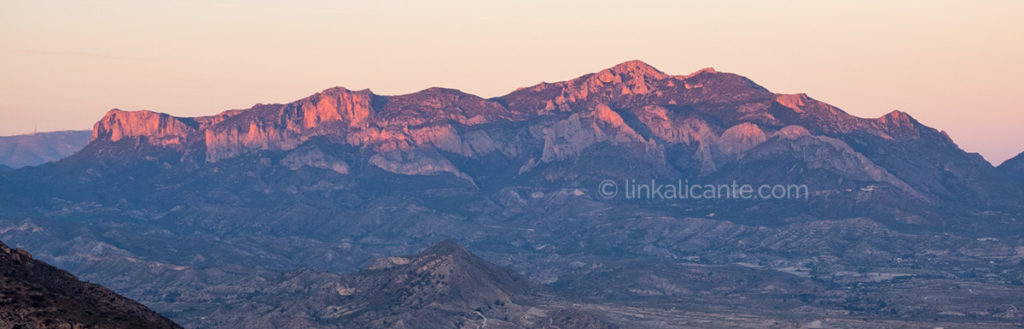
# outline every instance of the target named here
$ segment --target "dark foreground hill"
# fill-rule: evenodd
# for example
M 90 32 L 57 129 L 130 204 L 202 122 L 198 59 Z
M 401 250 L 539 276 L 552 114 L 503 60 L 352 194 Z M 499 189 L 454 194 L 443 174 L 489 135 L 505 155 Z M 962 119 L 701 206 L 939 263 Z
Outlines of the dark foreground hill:
M 140 304 L 119 295 L 99 285 L 79 281 L 76 277 L 66 272 L 34 259 L 28 252 L 18 249 L 12 249 L 0 242 L 0 328 L 100 328 L 109 329 L 132 328 L 182 328 L 169 320 Z

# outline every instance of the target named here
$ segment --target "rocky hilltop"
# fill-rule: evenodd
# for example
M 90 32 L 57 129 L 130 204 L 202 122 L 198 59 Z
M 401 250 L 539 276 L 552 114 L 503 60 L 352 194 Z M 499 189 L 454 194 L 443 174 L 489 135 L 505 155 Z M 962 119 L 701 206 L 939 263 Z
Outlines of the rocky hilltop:
M 499 328 L 613 328 L 617 327 L 587 312 L 574 310 L 568 300 L 516 273 L 483 260 L 449 240 L 437 244 L 413 256 L 380 258 L 366 269 L 352 274 L 340 275 L 305 269 L 286 274 L 284 281 L 259 288 L 260 298 L 255 302 L 268 309 L 263 316 L 238 323 L 227 322 L 225 326 L 253 328 L 278 328 L 292 326 L 327 328 Z
M 139 304 L 116 294 L 101 286 L 80 281 L 73 275 L 36 260 L 26 251 L 19 249 L 13 249 L 0 242 L 0 307 L 0 327 L 5 328 L 155 328 L 182 328 L 169 320 Z

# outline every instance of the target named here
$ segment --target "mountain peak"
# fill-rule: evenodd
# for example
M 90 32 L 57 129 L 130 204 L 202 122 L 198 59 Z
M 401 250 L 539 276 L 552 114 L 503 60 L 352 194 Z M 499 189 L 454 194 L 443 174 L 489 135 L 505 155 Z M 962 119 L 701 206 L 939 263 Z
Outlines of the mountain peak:
M 372 91 L 370 89 L 354 90 L 339 86 L 329 88 L 325 89 L 318 94 L 327 95 L 352 94 L 372 94 Z
M 883 116 L 877 119 L 878 120 L 884 123 L 893 125 L 898 126 L 912 126 L 913 119 L 908 113 L 898 110 L 894 110 Z
M 491 305 L 496 300 L 507 302 L 527 296 L 534 287 L 526 278 L 512 271 L 499 267 L 479 258 L 451 240 L 445 240 L 409 258 L 403 258 L 397 262 L 376 268 L 368 268 L 369 272 L 363 272 L 374 277 L 366 283 L 377 286 L 371 288 L 367 287 L 356 289 L 362 291 L 374 291 L 376 300 L 387 300 L 386 304 L 411 306 L 419 308 L 438 302 L 464 304 L 468 310 L 485 305 Z M 410 289 L 415 291 L 414 295 L 407 295 Z
M 679 76 L 683 79 L 687 79 L 703 74 L 717 74 L 719 73 L 715 68 L 711 67 L 706 67 L 701 69 L 687 75 Z
M 436 87 L 431 87 L 419 91 L 413 94 L 467 94 L 460 90 L 452 88 Z
M 614 66 L 606 70 L 614 74 L 628 75 L 634 77 L 648 77 L 656 79 L 662 79 L 670 76 L 643 61 L 637 60 L 630 60 Z
M 470 282 L 477 281 L 475 285 L 482 286 L 495 285 L 514 290 L 515 283 L 518 279 L 513 272 L 506 271 L 478 257 L 465 248 L 448 239 L 440 242 L 422 251 L 411 259 L 408 266 L 422 272 L 428 272 L 446 275 L 452 274 L 465 277 Z
M 806 94 L 802 93 L 796 94 L 781 94 L 777 95 L 776 101 L 780 104 L 795 111 L 799 113 L 805 111 L 801 108 L 806 105 L 809 98 Z
M 454 242 L 453 240 L 447 239 L 436 244 L 426 249 L 416 256 L 417 259 L 425 259 L 452 256 L 453 259 L 476 261 L 476 257 L 469 252 L 468 250 Z
M 290 299 L 286 303 L 297 305 L 331 302 L 330 306 L 317 305 L 308 309 L 321 310 L 325 308 L 338 311 L 323 320 L 342 321 L 342 328 L 392 328 L 397 327 L 413 329 L 438 328 L 522 328 L 526 327 L 561 328 L 616 328 L 589 313 L 561 306 L 553 292 L 508 269 L 483 261 L 451 240 L 445 240 L 427 248 L 411 259 L 406 257 L 387 257 L 376 262 L 375 266 L 340 280 L 335 277 L 327 277 L 330 289 L 324 289 L 330 298 L 312 297 L 301 294 L 287 295 L 271 299 Z M 293 317 L 289 311 L 283 312 L 291 322 Z M 314 274 L 306 271 L 295 276 Z M 345 298 L 339 299 L 334 294 L 342 294 Z
M 658 70 L 642 60 L 635 59 L 633 60 L 626 61 L 613 66 L 611 69 L 621 70 L 626 69 L 635 69 L 654 70 Z

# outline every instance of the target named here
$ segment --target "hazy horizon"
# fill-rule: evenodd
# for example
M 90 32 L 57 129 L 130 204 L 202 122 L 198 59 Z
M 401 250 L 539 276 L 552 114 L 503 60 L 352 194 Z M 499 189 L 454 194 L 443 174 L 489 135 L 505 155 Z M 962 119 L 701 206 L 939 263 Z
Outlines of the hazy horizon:
M 403 94 L 431 87 L 453 88 L 489 98 L 541 82 L 566 80 L 632 59 L 642 60 L 669 74 L 687 74 L 706 66 L 742 75 L 777 93 L 804 93 L 861 117 L 875 118 L 893 110 L 903 110 L 927 125 L 947 132 L 966 151 L 980 153 L 996 165 L 1024 150 L 1024 139 L 1012 138 L 1024 120 L 1024 109 L 1013 99 L 1024 92 L 1018 77 L 1024 74 L 1024 22 L 1015 19 L 1024 13 L 1024 3 L 1011 1 L 960 2 L 850 3 L 802 1 L 777 4 L 737 1 L 711 4 L 646 1 L 625 5 L 609 1 L 548 3 L 535 1 L 484 4 L 467 1 L 449 1 L 426 4 L 302 2 L 184 2 L 169 4 L 116 1 L 77 1 L 60 4 L 3 0 L 0 15 L 0 116 L 0 136 L 42 131 L 88 129 L 110 108 L 145 109 L 181 116 L 207 115 L 260 103 L 286 103 L 332 86 L 371 90 L 380 94 Z

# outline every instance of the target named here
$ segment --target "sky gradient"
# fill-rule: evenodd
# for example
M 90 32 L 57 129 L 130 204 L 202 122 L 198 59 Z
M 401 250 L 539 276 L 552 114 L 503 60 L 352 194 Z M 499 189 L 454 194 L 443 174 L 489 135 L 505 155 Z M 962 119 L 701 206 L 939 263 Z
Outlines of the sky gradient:
M 71 129 L 88 129 L 110 108 L 154 110 L 180 116 L 206 115 L 261 103 L 289 102 L 333 86 L 371 90 L 379 94 L 403 94 L 435 86 L 454 88 L 486 97 L 500 96 L 520 87 L 568 79 L 637 58 L 671 74 L 687 74 L 706 66 L 743 75 L 777 93 L 804 93 L 862 117 L 876 117 L 898 108 L 925 124 L 947 132 L 964 150 L 980 153 L 996 165 L 1024 150 L 1024 108 L 1019 100 L 1024 91 L 1024 1 L 787 1 L 781 4 L 764 1 L 473 1 L 210 1 L 50 1 L 0 0 L 0 135 Z

